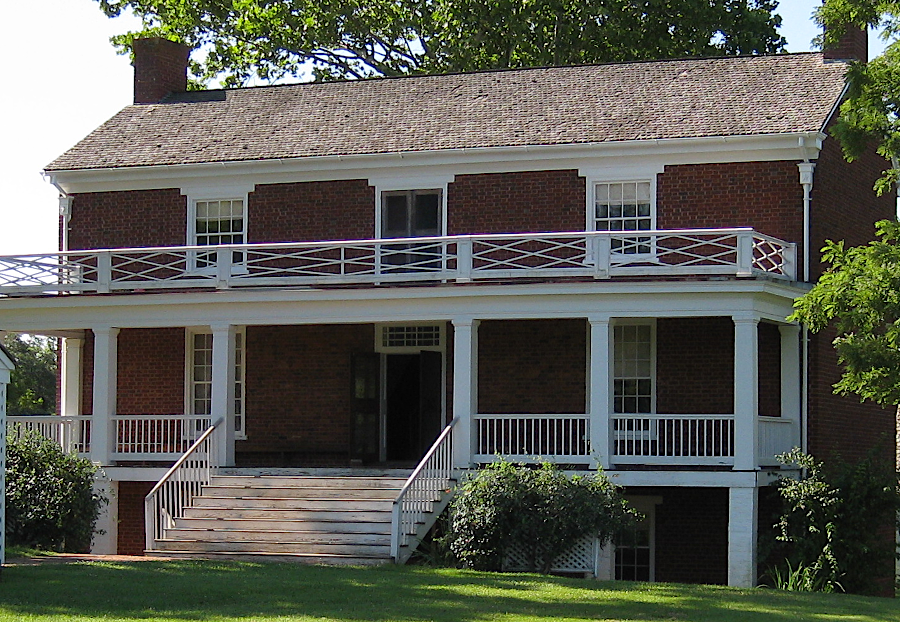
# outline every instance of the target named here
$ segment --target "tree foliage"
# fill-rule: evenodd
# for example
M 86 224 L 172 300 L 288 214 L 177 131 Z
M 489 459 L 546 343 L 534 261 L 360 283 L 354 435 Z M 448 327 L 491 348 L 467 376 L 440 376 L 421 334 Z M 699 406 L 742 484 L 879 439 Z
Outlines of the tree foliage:
M 56 391 L 57 351 L 56 340 L 28 335 L 5 335 L 2 342 L 4 346 L 15 358 L 16 366 L 12 372 L 7 392 L 7 411 L 9 415 L 51 414 L 56 410 Z
M 816 21 L 825 27 L 825 33 L 819 42 L 829 45 L 837 44 L 848 26 L 880 29 L 888 44 L 883 54 L 867 63 L 853 63 L 849 73 L 850 88 L 847 97 L 840 109 L 840 119 L 832 131 L 840 139 L 846 156 L 851 161 L 873 146 L 891 164 L 875 187 L 879 194 L 892 190 L 900 175 L 895 163 L 900 155 L 900 46 L 900 0 L 825 0 L 824 5 L 816 11 Z
M 502 68 L 698 56 L 776 52 L 783 49 L 784 39 L 776 32 L 782 18 L 774 13 L 779 0 L 492 0 L 196 0 L 97 0 L 102 10 L 112 18 L 129 9 L 143 21 L 143 29 L 112 38 L 121 51 L 127 51 L 136 36 L 158 36 L 178 41 L 209 53 L 192 63 L 192 74 L 202 84 L 216 77 L 229 87 L 257 78 L 266 81 L 298 76 L 311 67 L 315 79 L 340 79 Z
M 89 550 L 99 512 L 107 500 L 94 492 L 93 485 L 97 467 L 88 460 L 64 453 L 58 444 L 33 431 L 10 433 L 7 449 L 6 494 L 6 536 L 8 544 L 34 547 L 61 552 L 85 552 Z
M 531 571 L 549 573 L 553 561 L 583 535 L 595 534 L 603 544 L 631 524 L 637 514 L 627 506 L 616 487 L 601 473 L 586 477 L 568 477 L 550 463 L 544 463 L 536 470 L 501 460 L 487 466 L 463 484 L 451 504 L 449 540 L 451 550 L 464 566 L 484 570 L 501 570 L 511 549 L 517 548 L 524 553 Z
M 843 242 L 828 241 L 823 251 L 823 261 L 830 265 L 813 289 L 794 303 L 795 310 L 789 319 L 802 322 L 814 333 L 831 324 L 837 329 L 837 336 L 833 342 L 843 369 L 841 379 L 834 387 L 841 395 L 855 394 L 883 405 L 900 405 L 900 224 L 892 221 L 882 221 L 876 224 L 877 239 L 866 245 L 847 248 Z
M 777 526 L 777 540 L 787 545 L 785 565 L 788 573 L 780 569 L 773 573 L 776 577 L 788 575 L 801 580 L 785 584 L 801 591 L 845 591 L 853 593 L 879 593 L 883 587 L 877 580 L 892 576 L 893 562 L 896 558 L 891 525 L 896 527 L 900 501 L 900 482 L 891 462 L 883 458 L 885 452 L 874 450 L 864 459 L 852 465 L 837 459 L 827 466 L 796 449 L 779 457 L 783 463 L 803 468 L 806 475 L 800 479 L 782 478 L 778 485 L 783 511 Z

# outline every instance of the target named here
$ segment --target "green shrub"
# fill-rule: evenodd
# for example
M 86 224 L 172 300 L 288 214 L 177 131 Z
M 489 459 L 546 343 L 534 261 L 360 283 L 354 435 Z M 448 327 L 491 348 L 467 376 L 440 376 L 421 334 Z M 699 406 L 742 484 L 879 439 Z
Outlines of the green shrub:
M 774 577 L 797 574 L 794 580 L 785 582 L 813 591 L 844 590 L 851 593 L 880 593 L 885 586 L 878 584 L 893 575 L 893 565 L 896 555 L 892 537 L 900 507 L 900 483 L 894 467 L 875 450 L 854 465 L 837 459 L 827 466 L 797 449 L 778 457 L 784 464 L 795 465 L 805 470 L 805 476 L 799 480 L 784 478 L 777 484 L 782 501 L 782 514 L 776 526 L 776 539 L 783 544 L 785 562 L 769 573 Z
M 35 432 L 12 433 L 8 438 L 6 484 L 6 536 L 8 545 L 33 547 L 61 552 L 84 552 L 89 550 L 97 518 L 102 507 L 108 500 L 94 492 L 93 485 L 97 467 L 88 460 L 64 453 L 58 445 Z
M 577 538 L 593 533 L 604 543 L 633 523 L 636 513 L 629 509 L 617 489 L 601 472 L 587 477 L 569 477 L 547 462 L 534 469 L 500 460 L 487 466 L 461 485 L 452 503 L 449 539 L 451 550 L 463 566 L 484 570 L 501 570 L 509 552 L 516 546 L 524 553 L 531 571 L 549 572 L 554 559 L 567 550 Z

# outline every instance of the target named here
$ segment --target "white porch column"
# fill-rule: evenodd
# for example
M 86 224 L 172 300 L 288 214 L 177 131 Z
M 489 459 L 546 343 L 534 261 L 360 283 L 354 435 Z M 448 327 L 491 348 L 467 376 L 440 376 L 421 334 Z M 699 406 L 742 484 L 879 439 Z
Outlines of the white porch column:
M 6 396 L 7 386 L 10 380 L 10 373 L 14 366 L 13 361 L 6 355 L 4 350 L 0 349 L 0 571 L 2 571 L 2 566 L 5 562 L 5 493 L 6 451 Z
M 73 338 L 63 338 L 62 343 L 62 351 L 60 359 L 61 397 L 62 402 L 59 406 L 59 414 L 66 416 L 77 416 L 81 414 L 81 372 L 83 339 Z
M 734 407 L 735 425 L 734 470 L 750 471 L 758 469 L 758 423 L 757 419 L 758 409 L 758 318 L 746 316 L 734 316 Z
M 728 554 L 728 585 L 735 587 L 755 587 L 757 579 L 757 528 L 758 506 L 758 488 L 729 488 Z
M 593 316 L 588 318 L 589 325 L 588 400 L 590 419 L 590 450 L 592 459 L 596 461 L 592 466 L 600 466 L 604 469 L 609 469 L 611 464 L 610 455 L 611 451 L 610 438 L 610 383 L 612 354 L 611 356 L 610 316 Z
M 211 413 L 212 423 L 221 418 L 225 421 L 217 431 L 217 445 L 218 455 L 216 459 L 216 466 L 234 466 L 235 437 L 234 404 L 236 327 L 232 325 L 212 325 L 211 330 L 213 338 L 212 349 L 212 380 Z
M 98 516 L 91 545 L 91 553 L 97 555 L 113 555 L 117 553 L 118 500 L 118 483 L 105 479 L 99 472 L 94 481 L 94 491 L 108 499 L 108 504 L 102 507 Z
M 453 440 L 453 466 L 458 469 L 472 466 L 474 450 L 473 417 L 477 412 L 477 386 L 478 344 L 477 337 L 478 321 L 471 318 L 457 318 L 452 320 L 454 331 L 453 364 L 453 417 L 459 420 L 455 424 Z
M 111 443 L 113 438 L 112 419 L 116 411 L 117 379 L 117 336 L 120 329 L 109 327 L 93 327 L 92 331 L 94 335 L 94 361 L 93 372 L 91 432 L 91 460 L 104 466 L 110 464 Z
M 800 333 L 800 325 L 781 325 L 779 328 L 781 340 L 781 417 L 792 422 L 791 429 L 791 446 L 800 446 L 801 392 Z

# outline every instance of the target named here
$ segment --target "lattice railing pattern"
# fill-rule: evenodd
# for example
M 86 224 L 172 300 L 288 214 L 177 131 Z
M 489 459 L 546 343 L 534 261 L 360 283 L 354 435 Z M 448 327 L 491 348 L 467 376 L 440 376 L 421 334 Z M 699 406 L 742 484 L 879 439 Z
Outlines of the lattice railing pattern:
M 168 288 L 227 288 L 244 286 L 338 284 L 367 284 L 420 281 L 465 281 L 494 279 L 579 277 L 604 279 L 619 275 L 759 275 L 795 279 L 795 245 L 745 229 L 710 229 L 706 230 L 665 230 L 633 232 L 585 232 L 473 235 L 382 240 L 363 240 L 266 244 L 118 249 L 0 257 L 0 294 L 99 292 Z
M 624 464 L 734 464 L 734 415 L 612 415 L 611 441 L 612 445 L 612 462 Z
M 7 434 L 12 436 L 25 431 L 33 431 L 57 443 L 64 452 L 84 455 L 90 453 L 91 423 L 91 416 L 28 415 L 30 416 L 7 416 Z
M 532 461 L 536 458 L 561 462 L 583 462 L 589 458 L 589 416 L 585 414 L 479 414 L 474 415 L 474 425 L 476 433 L 476 462 L 490 462 L 498 455 L 517 461 Z
M 575 573 L 579 572 L 597 574 L 598 548 L 597 538 L 593 536 L 584 536 L 574 542 L 572 546 L 554 560 L 551 566 L 551 572 L 570 572 Z M 515 546 L 507 553 L 507 557 L 504 563 L 504 570 L 513 571 L 522 571 L 529 570 L 528 558 L 523 547 Z

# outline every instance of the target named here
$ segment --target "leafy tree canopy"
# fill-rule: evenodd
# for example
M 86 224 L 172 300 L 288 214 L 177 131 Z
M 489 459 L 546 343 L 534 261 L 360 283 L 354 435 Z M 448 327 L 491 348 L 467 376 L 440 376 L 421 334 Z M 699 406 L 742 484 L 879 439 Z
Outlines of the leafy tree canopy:
M 12 372 L 7 392 L 7 410 L 10 415 L 51 414 L 56 411 L 56 377 L 57 363 L 56 340 L 28 335 L 5 335 L 2 340 L 3 346 L 15 357 L 16 367 Z
M 828 241 L 823 251 L 823 261 L 830 265 L 813 289 L 795 302 L 795 311 L 789 319 L 801 321 L 815 333 L 833 322 L 838 332 L 834 343 L 843 371 L 842 378 L 835 386 L 836 392 L 846 395 L 852 393 L 884 405 L 900 405 L 900 222 L 882 221 L 876 224 L 878 239 L 866 245 L 846 248 L 843 242 Z
M 855 63 L 850 70 L 850 90 L 841 110 L 840 120 L 832 132 L 841 139 L 846 157 L 851 161 L 875 145 L 879 154 L 892 163 L 875 187 L 879 194 L 892 190 L 900 175 L 895 163 L 900 155 L 900 46 L 900 0 L 825 0 L 824 5 L 816 11 L 816 21 L 825 27 L 825 34 L 819 40 L 826 45 L 836 44 L 849 26 L 879 28 L 888 44 L 883 54 L 867 63 Z
M 192 61 L 192 73 L 200 85 L 219 78 L 225 86 L 236 86 L 258 78 L 265 82 L 304 75 L 311 69 L 314 79 L 325 80 L 486 69 L 733 54 L 781 52 L 786 41 L 776 32 L 782 19 L 774 13 L 779 0 L 249 0 L 97 0 L 105 13 L 112 18 L 129 9 L 143 20 L 143 29 L 112 38 L 123 53 L 128 52 L 134 37 L 159 36 L 202 49 L 206 56 Z

